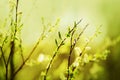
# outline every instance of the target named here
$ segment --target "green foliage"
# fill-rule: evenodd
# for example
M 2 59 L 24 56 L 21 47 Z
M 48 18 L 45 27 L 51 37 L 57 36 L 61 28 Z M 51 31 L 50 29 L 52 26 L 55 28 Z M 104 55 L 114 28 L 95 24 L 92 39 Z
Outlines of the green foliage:
M 58 35 L 61 40 L 62 40 L 61 34 L 62 33 L 58 32 Z
M 58 48 L 58 42 L 55 38 L 55 43 Z
M 23 45 L 21 36 L 21 32 L 22 28 L 24 25 L 22 22 L 22 12 L 20 12 L 18 11 L 19 5 L 18 7 L 19 1 L 20 0 L 12 1 L 14 0 L 10 0 L 10 11 L 9 18 L 10 22 L 8 32 L 6 29 L 6 34 L 1 32 L 0 33 L 0 67 L 1 71 L 0 72 L 0 80 L 14 80 L 16 79 L 16 75 L 20 75 L 18 74 L 22 69 L 23 71 L 25 67 L 34 68 L 33 66 L 38 66 L 42 68 L 43 65 L 44 69 L 42 69 L 38 68 L 38 74 L 34 77 L 39 76 L 37 80 L 53 80 L 55 76 L 55 79 L 60 79 L 60 75 L 62 75 L 62 78 L 69 80 L 74 80 L 78 79 L 78 75 L 82 75 L 83 72 L 84 74 L 83 70 L 89 70 L 87 71 L 88 73 L 91 67 L 87 68 L 89 67 L 86 68 L 86 65 L 93 64 L 107 59 L 107 57 L 110 52 L 110 51 L 108 48 L 108 47 L 113 46 L 119 42 L 120 42 L 120 37 L 119 37 L 107 46 L 106 45 L 101 46 L 103 47 L 105 46 L 105 48 L 98 51 L 93 51 L 92 53 L 92 50 L 88 48 L 89 45 L 92 41 L 94 39 L 101 34 L 100 27 L 101 29 L 101 26 L 97 28 L 95 33 L 91 36 L 90 35 L 89 41 L 85 42 L 87 43 L 81 43 L 85 45 L 81 48 L 83 50 L 76 51 L 79 53 L 77 54 L 76 55 L 74 51 L 76 47 L 80 48 L 82 46 L 78 45 L 81 41 L 82 40 L 82 36 L 84 36 L 85 30 L 88 29 L 88 24 L 86 25 L 85 26 L 83 29 L 79 30 L 79 25 L 82 20 L 81 18 L 81 20 L 77 22 L 75 21 L 73 25 L 74 26 L 69 27 L 68 25 L 68 30 L 66 33 L 68 34 L 62 34 L 62 32 L 56 30 L 59 24 L 60 20 L 59 18 L 53 25 L 49 23 L 46 26 L 45 19 L 42 17 L 41 19 L 43 30 L 39 38 L 36 42 L 36 43 L 26 57 L 23 50 Z M 35 59 L 34 61 L 32 55 L 35 54 L 36 49 L 39 48 L 39 44 L 50 36 L 50 33 L 54 33 L 55 31 L 57 34 L 57 39 L 55 36 L 55 42 L 56 46 L 54 50 L 46 63 L 39 62 Z M 63 54 L 65 55 L 60 54 L 60 51 L 62 47 L 66 46 L 66 43 L 68 46 L 67 45 L 68 48 L 67 53 Z M 41 56 L 39 60 L 41 61 L 45 61 L 42 59 L 47 59 L 46 56 Z M 59 71 L 57 69 L 62 66 L 63 67 L 67 67 L 66 69 Z M 61 63 L 65 61 L 67 61 L 67 63 L 65 63 L 65 65 L 61 65 L 63 64 Z M 58 72 L 59 75 L 54 75 L 55 71 Z M 57 60 L 57 63 L 55 64 L 55 60 Z M 48 64 L 46 65 L 44 67 L 44 64 Z M 47 41 L 49 42 L 49 38 Z M 50 50 L 52 46 L 53 45 L 51 45 Z M 53 66 L 54 64 L 57 66 Z M 47 50 L 47 48 L 44 49 Z M 5 25 L 7 24 L 6 22 Z M 78 31 L 79 33 L 76 32 Z M 3 71 L 3 75 L 2 73 Z

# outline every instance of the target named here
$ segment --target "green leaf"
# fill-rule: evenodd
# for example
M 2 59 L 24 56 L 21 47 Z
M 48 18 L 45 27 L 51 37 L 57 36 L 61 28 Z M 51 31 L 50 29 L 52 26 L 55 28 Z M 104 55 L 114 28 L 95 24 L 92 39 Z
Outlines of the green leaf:
M 58 43 L 57 39 L 55 39 L 55 43 L 58 48 Z
M 8 40 L 8 36 L 6 36 L 4 40 L 5 44 L 6 43 L 8 42 L 7 38 Z
M 15 35 L 14 40 L 19 40 L 17 36 L 16 37 Z
M 59 23 L 60 21 L 60 19 L 57 19 L 56 23 L 55 24 L 56 27 Z
M 58 32 L 58 35 L 61 40 L 62 40 L 61 34 L 62 33 Z
M 19 27 L 20 27 L 20 30 L 23 26 L 23 25 L 22 23 Z
M 66 37 L 70 37 L 70 33 L 69 32 L 66 36 Z
M 68 27 L 68 32 L 66 33 L 66 37 L 70 37 L 70 34 L 71 30 L 69 25 Z
M 60 44 L 63 45 L 65 45 L 65 43 Z
M 74 23 L 74 27 L 77 27 L 76 20 Z
M 68 26 L 68 32 L 70 32 L 71 28 L 70 30 L 70 26 Z
M 98 34 L 101 34 L 103 32 L 99 31 L 98 30 Z

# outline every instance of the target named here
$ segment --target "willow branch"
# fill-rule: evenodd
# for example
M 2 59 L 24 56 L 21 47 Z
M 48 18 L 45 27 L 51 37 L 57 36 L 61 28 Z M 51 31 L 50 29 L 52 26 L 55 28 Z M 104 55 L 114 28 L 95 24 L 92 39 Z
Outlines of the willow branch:
M 82 51 L 79 53 L 79 57 L 83 57 L 84 55 L 84 51 L 85 53 L 86 48 L 89 44 L 94 38 L 98 33 L 99 29 L 100 31 L 101 26 L 99 27 L 98 27 L 96 31 L 93 35 L 85 45 Z M 72 70 L 72 73 L 74 73 L 77 68 L 77 66 L 74 66 Z M 79 58 L 78 60 L 75 62 L 79 62 Z M 73 75 L 71 79 L 70 77 L 70 80 L 73 78 Z
M 71 38 L 71 44 L 69 56 L 68 61 L 68 73 L 67 80 L 69 80 L 70 74 L 70 62 L 72 53 L 74 48 L 79 40 L 81 36 L 88 26 L 88 24 L 87 24 L 80 33 L 77 38 L 78 39 L 74 39 L 74 44 L 72 41 L 72 37 L 73 39 L 74 32 L 72 33 Z
M 68 71 L 67 80 L 69 80 L 70 72 L 69 68 L 70 70 L 70 66 L 71 56 L 73 49 L 73 44 L 72 46 L 73 42 L 73 36 L 75 32 L 74 30 L 71 35 L 70 43 L 71 47 L 70 45 L 70 50 L 68 60 L 68 66 L 67 67 Z
M 19 4 L 18 6 L 19 0 L 16 0 L 15 13 L 15 28 L 13 36 L 13 41 L 11 41 L 11 50 L 8 58 L 7 65 L 8 66 L 10 60 L 10 64 L 11 68 L 10 66 L 11 70 L 11 80 L 15 79 L 14 78 L 14 74 L 13 76 L 14 72 L 14 63 L 13 59 L 14 61 L 13 57 L 15 52 L 15 47 L 16 43 L 15 42 L 15 38 L 17 33 L 18 21 L 18 14 L 17 16 L 18 10 L 18 8 Z M 8 67 L 7 68 L 8 70 Z
M 7 63 L 6 62 L 3 49 L 6 39 L 7 41 L 8 36 L 6 35 L 5 39 L 4 39 L 1 47 L 0 48 L 2 55 L 3 60 L 4 62 L 5 67 Z
M 68 37 L 65 37 L 58 46 L 55 52 L 54 52 L 52 57 L 48 65 L 45 73 L 44 80 L 46 80 L 47 75 L 50 68 L 54 59 L 56 56 L 60 48 L 64 43 L 67 38 Z M 77 26 L 82 20 L 82 19 L 75 25 L 74 26 L 68 33 L 70 34 L 74 31 Z

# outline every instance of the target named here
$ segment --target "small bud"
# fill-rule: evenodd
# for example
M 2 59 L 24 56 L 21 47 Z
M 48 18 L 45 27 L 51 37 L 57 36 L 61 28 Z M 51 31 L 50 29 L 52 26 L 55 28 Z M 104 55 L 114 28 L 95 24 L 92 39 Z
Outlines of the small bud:
M 38 57 L 37 61 L 40 62 L 44 61 L 45 56 L 42 54 L 41 53 Z
M 91 48 L 92 47 L 88 46 L 85 48 L 87 51 L 91 50 Z
M 84 62 L 87 63 L 89 62 L 89 59 L 87 54 L 85 54 L 84 57 Z
M 82 51 L 79 47 L 75 47 L 75 53 L 78 57 L 80 55 Z

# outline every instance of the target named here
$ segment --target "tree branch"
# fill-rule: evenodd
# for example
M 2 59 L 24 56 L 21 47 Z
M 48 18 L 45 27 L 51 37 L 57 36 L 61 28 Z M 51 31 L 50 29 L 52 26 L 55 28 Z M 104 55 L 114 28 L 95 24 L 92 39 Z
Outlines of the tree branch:
M 93 35 L 85 45 L 83 49 L 79 54 L 79 57 L 83 57 L 84 56 L 84 52 L 89 43 L 91 42 L 98 33 L 100 28 L 101 28 L 101 24 L 97 29 L 96 31 Z M 73 75 L 78 66 L 74 66 L 72 70 Z M 79 60 L 78 58 L 77 61 L 74 62 L 79 62 Z M 69 79 L 71 80 L 73 77 L 73 76 Z
M 50 68 L 54 59 L 56 56 L 60 48 L 63 44 L 64 42 L 67 38 L 68 37 L 65 37 L 58 46 L 56 50 L 53 54 L 52 58 L 49 63 L 45 73 L 44 80 L 46 80 L 47 75 Z M 69 34 L 70 34 L 74 31 L 77 26 L 82 20 L 82 19 L 75 25 L 74 26 L 68 33 Z
M 75 30 L 71 35 L 71 44 L 70 51 L 68 59 L 68 73 L 67 80 L 69 80 L 70 76 L 70 65 L 71 57 L 73 50 L 80 38 L 83 33 L 88 26 L 88 24 L 87 24 L 80 33 L 77 38 L 78 39 L 74 39 L 74 44 L 72 41 Z

